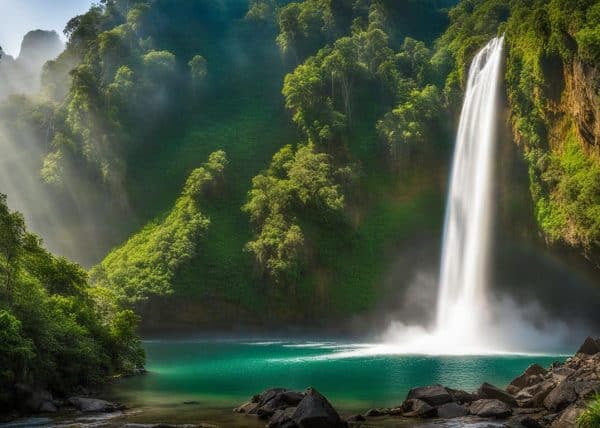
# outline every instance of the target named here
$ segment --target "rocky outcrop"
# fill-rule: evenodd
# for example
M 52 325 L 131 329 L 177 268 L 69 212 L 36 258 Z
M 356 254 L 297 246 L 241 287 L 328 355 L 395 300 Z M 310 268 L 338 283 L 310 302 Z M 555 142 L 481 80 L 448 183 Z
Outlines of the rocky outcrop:
M 312 387 L 301 393 L 283 388 L 273 388 L 253 397 L 250 401 L 233 410 L 237 412 L 255 416 L 268 421 L 268 428 L 343 428 L 347 427 L 347 422 L 343 421 L 337 412 L 325 397 Z
M 355 426 L 383 417 L 405 419 L 400 425 L 411 426 L 407 419 L 454 419 L 457 426 L 467 425 L 475 421 L 490 421 L 491 426 L 504 426 L 514 428 L 565 428 L 574 426 L 578 417 L 585 408 L 587 400 L 600 392 L 600 352 L 597 347 L 600 343 L 598 339 L 588 338 L 575 356 L 562 363 L 554 363 L 548 370 L 536 364 L 529 367 L 504 390 L 488 383 L 483 383 L 475 394 L 438 385 L 425 386 L 411 389 L 403 403 L 396 407 L 388 408 L 373 408 L 361 415 L 354 415 L 343 421 L 325 397 L 313 389 L 301 393 L 281 388 L 270 389 L 254 397 L 251 401 L 240 406 L 234 411 L 256 416 L 269 421 L 268 427 L 279 428 L 336 428 L 350 425 Z M 442 421 L 436 421 L 434 425 L 443 425 Z

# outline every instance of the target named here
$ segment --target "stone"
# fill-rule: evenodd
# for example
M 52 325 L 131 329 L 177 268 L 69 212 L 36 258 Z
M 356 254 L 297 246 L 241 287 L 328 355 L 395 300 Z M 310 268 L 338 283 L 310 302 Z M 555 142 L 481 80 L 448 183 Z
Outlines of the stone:
M 366 420 L 365 416 L 364 416 L 360 414 L 356 414 L 349 417 L 347 420 L 350 423 L 354 423 L 365 422 Z
M 292 417 L 295 423 L 302 428 L 344 428 L 348 425 L 342 420 L 337 412 L 325 397 L 323 397 L 315 388 L 309 388 L 305 393 L 303 398 L 298 405 Z
M 422 400 L 431 406 L 437 406 L 454 401 L 450 393 L 447 389 L 440 385 L 432 385 L 430 386 L 415 388 L 410 390 L 407 396 L 407 400 L 414 399 Z
M 562 382 L 570 376 L 575 373 L 575 369 L 563 366 L 563 367 L 556 368 L 556 369 L 552 371 L 552 376 L 554 380 L 558 383 Z
M 38 411 L 42 413 L 53 413 L 57 412 L 57 408 L 53 403 L 52 401 L 44 401 L 39 408 Z
M 577 354 L 594 355 L 600 352 L 600 338 L 595 338 L 591 337 L 587 337 L 577 352 Z
M 540 423 L 540 422 L 530 416 L 523 416 L 516 419 L 515 418 L 515 422 L 519 423 L 522 427 L 527 428 L 545 428 Z
M 534 385 L 530 387 L 526 388 L 519 392 L 517 399 L 520 406 L 523 407 L 537 408 L 543 406 L 544 401 L 550 392 L 556 387 L 556 383 L 552 380 L 549 379 L 542 382 L 542 383 Z
M 46 402 L 52 402 L 53 397 L 51 393 L 43 389 L 35 388 L 25 384 L 17 383 L 14 387 L 14 393 L 19 409 L 27 413 L 40 411 L 41 406 Z
M 294 428 L 298 426 L 293 419 L 293 415 L 296 409 L 295 407 L 289 407 L 282 410 L 276 410 L 270 420 L 267 426 L 270 428 Z
M 470 413 L 476 416 L 492 418 L 507 418 L 512 414 L 512 410 L 509 405 L 502 401 L 497 399 L 481 399 L 472 403 L 470 407 Z
M 298 392 L 287 390 L 280 391 L 270 394 L 258 403 L 259 405 L 256 412 L 261 418 L 268 419 L 278 410 L 283 410 L 291 407 L 295 407 L 304 399 L 304 395 Z
M 576 405 L 572 405 L 566 409 L 558 418 L 553 421 L 551 427 L 554 428 L 575 427 L 577 420 L 580 415 L 585 409 L 583 407 Z
M 91 398 L 77 397 L 72 397 L 67 400 L 67 403 L 74 407 L 78 410 L 84 412 L 112 412 L 123 409 L 122 407 L 110 402 L 104 400 Z
M 478 391 L 478 395 L 483 398 L 492 399 L 496 399 L 501 401 L 513 407 L 517 407 L 517 403 L 516 399 L 512 395 L 507 392 L 500 389 L 486 382 L 481 385 Z
M 582 382 L 564 381 L 551 391 L 545 399 L 543 403 L 546 408 L 551 411 L 561 411 L 579 399 L 585 399 L 590 397 L 596 393 L 600 392 L 600 382 Z
M 238 407 L 234 409 L 234 412 L 238 413 L 247 414 L 256 414 L 256 410 L 257 410 L 259 406 L 258 403 L 254 402 L 247 402 Z
M 437 417 L 444 419 L 449 419 L 466 416 L 469 412 L 464 406 L 454 402 L 451 402 L 437 407 Z
M 470 403 L 480 398 L 475 394 L 470 393 L 462 390 L 457 390 L 449 388 L 446 388 L 450 395 L 452 399 L 452 401 L 463 404 L 466 403 Z
M 524 388 L 530 386 L 543 380 L 543 377 L 539 377 L 546 374 L 547 370 L 538 364 L 531 364 L 525 371 L 522 375 L 516 378 L 511 382 L 507 388 L 507 392 L 514 394 Z
M 365 414 L 366 417 L 377 417 L 384 416 L 390 414 L 390 409 L 384 408 L 373 408 L 368 410 Z
M 437 416 L 437 412 L 436 408 L 430 405 L 426 402 L 422 400 L 418 399 L 407 399 L 402 406 L 403 412 L 403 416 L 408 417 L 428 418 Z

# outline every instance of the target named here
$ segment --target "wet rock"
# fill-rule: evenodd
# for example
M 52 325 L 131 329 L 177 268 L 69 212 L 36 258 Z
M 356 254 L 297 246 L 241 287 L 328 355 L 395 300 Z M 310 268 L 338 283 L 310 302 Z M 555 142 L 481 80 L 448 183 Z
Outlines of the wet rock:
M 365 416 L 364 416 L 360 414 L 356 414 L 349 417 L 347 420 L 350 423 L 356 423 L 365 422 L 366 420 Z
M 247 402 L 238 407 L 234 409 L 234 412 L 238 413 L 247 414 L 256 414 L 256 410 L 257 410 L 259 406 L 258 403 L 254 402 Z
M 516 407 L 517 403 L 516 399 L 509 393 L 486 382 L 482 384 L 478 391 L 478 395 L 484 398 L 489 399 L 496 399 L 501 401 L 511 406 Z
M 100 413 L 105 412 L 112 412 L 123 409 L 123 407 L 113 403 L 104 400 L 91 398 L 77 397 L 72 397 L 67 400 L 68 404 L 74 407 L 78 410 L 82 412 L 96 412 Z
M 594 355 L 600 352 L 600 338 L 587 337 L 586 339 L 577 352 L 577 354 Z
M 58 410 L 54 403 L 50 401 L 46 401 L 41 404 L 41 405 L 38 410 L 39 412 L 44 413 L 54 413 Z
M 512 410 L 509 405 L 502 401 L 497 399 L 481 399 L 472 403 L 470 407 L 470 413 L 476 416 L 492 418 L 507 418 L 512 414 Z
M 52 394 L 45 390 L 39 388 L 35 388 L 29 385 L 19 383 L 14 386 L 14 394 L 20 410 L 29 413 L 42 411 L 39 409 L 47 402 L 51 403 L 53 399 Z
M 283 410 L 276 410 L 269 422 L 268 427 L 271 428 L 294 428 L 298 426 L 293 419 L 293 415 L 296 409 L 295 407 L 290 407 Z
M 551 426 L 552 428 L 575 427 L 579 416 L 585 409 L 584 407 L 576 405 L 572 405 L 565 410 L 560 416 L 553 421 Z
M 544 407 L 551 411 L 561 411 L 576 401 L 580 398 L 584 399 L 590 397 L 595 393 L 600 392 L 600 382 L 582 382 L 564 381 L 549 393 L 544 402 Z
M 316 390 L 310 387 L 305 393 L 303 398 L 298 405 L 293 415 L 293 419 L 296 424 L 303 428 L 344 428 L 348 425 L 342 420 L 337 412 L 325 397 Z
M 454 401 L 451 395 L 447 389 L 440 385 L 432 385 L 428 386 L 416 388 L 410 390 L 407 396 L 407 400 L 414 399 L 421 400 L 430 405 L 431 406 L 437 406 L 448 403 Z
M 272 416 L 278 410 L 284 410 L 290 407 L 295 407 L 305 398 L 304 394 L 293 391 L 285 390 L 269 395 L 267 400 L 261 400 L 259 407 L 256 412 L 259 416 L 266 419 Z
M 543 406 L 544 401 L 550 392 L 556 387 L 556 383 L 552 380 L 546 380 L 540 383 L 524 389 L 520 391 L 516 398 L 518 402 L 521 407 L 537 408 Z
M 449 388 L 446 388 L 452 399 L 452 401 L 463 404 L 466 403 L 470 403 L 477 400 L 482 397 L 479 397 L 475 394 L 470 393 L 462 390 L 457 390 Z
M 366 418 L 367 417 L 378 417 L 388 415 L 390 414 L 390 409 L 384 408 L 374 408 L 369 410 L 365 413 Z
M 538 364 L 531 364 L 522 375 L 516 378 L 511 382 L 507 388 L 508 393 L 515 394 L 522 389 L 540 382 L 543 380 L 543 376 L 547 374 L 547 370 Z
M 558 383 L 562 382 L 570 376 L 575 373 L 575 369 L 568 367 L 562 366 L 564 367 L 559 367 L 553 370 L 552 372 L 552 376 L 554 380 Z
M 451 402 L 437 407 L 437 417 L 444 419 L 449 419 L 466 416 L 469 413 L 465 406 L 461 405 L 457 403 Z
M 402 404 L 403 415 L 406 417 L 431 418 L 436 416 L 437 412 L 436 408 L 430 405 L 426 402 L 422 400 L 418 399 L 408 399 Z
M 535 419 L 530 416 L 522 416 L 520 417 L 515 419 L 514 421 L 524 428 L 544 428 L 539 421 Z

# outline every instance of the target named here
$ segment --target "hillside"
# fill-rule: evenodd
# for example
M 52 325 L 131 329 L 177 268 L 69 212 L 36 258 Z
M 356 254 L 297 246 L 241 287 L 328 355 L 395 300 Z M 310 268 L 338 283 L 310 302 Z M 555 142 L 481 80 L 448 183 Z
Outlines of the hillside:
M 3 123 L 9 136 L 24 128 L 35 131 L 30 139 L 44 183 L 35 184 L 35 191 L 55 195 L 47 211 L 57 223 L 40 228 L 67 230 L 83 238 L 79 246 L 63 247 L 58 235 L 48 245 L 94 267 L 92 278 L 114 289 L 124 302 L 141 312 L 145 329 L 260 327 L 274 323 L 303 326 L 330 325 L 405 307 L 402 294 L 422 270 L 435 282 L 445 200 L 445 185 L 467 68 L 475 52 L 496 34 L 507 34 L 506 105 L 510 126 L 505 145 L 518 144 L 499 157 L 522 162 L 528 171 L 517 184 L 521 192 L 502 199 L 515 204 L 511 212 L 529 213 L 511 233 L 526 246 L 536 246 L 578 261 L 589 276 L 576 284 L 584 288 L 598 276 L 600 177 L 598 110 L 598 5 L 593 1 L 540 1 L 462 0 L 454 9 L 455 1 L 321 0 L 282 3 L 275 0 L 181 1 L 175 6 L 165 0 L 107 2 L 72 20 L 67 27 L 68 47 L 56 60 L 45 64 L 40 98 L 9 106 L 20 120 Z M 180 209 L 189 181 L 200 168 L 208 168 L 210 154 L 222 150 L 228 162 L 216 179 L 218 186 Z M 186 246 L 171 248 L 172 236 L 186 236 Z M 581 310 L 587 318 L 586 293 L 581 292 Z M 498 184 L 505 190 L 512 178 Z

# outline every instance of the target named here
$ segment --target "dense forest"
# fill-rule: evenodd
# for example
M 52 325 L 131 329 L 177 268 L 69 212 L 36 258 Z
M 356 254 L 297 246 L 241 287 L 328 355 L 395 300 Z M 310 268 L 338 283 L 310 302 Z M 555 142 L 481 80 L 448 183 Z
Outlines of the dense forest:
M 249 320 L 269 305 L 276 318 L 302 321 L 325 313 L 332 319 L 370 310 L 376 305 L 385 273 L 392 261 L 389 250 L 439 233 L 443 216 L 443 186 L 467 69 L 473 54 L 493 36 L 505 32 L 509 45 L 506 76 L 507 100 L 514 137 L 529 168 L 530 192 L 535 219 L 548 245 L 571 246 L 597 264 L 598 222 L 597 96 L 592 88 L 597 79 L 597 6 L 591 1 L 520 2 L 516 1 L 434 1 L 272 1 L 180 2 L 177 7 L 158 1 L 106 1 L 68 22 L 66 50 L 44 66 L 39 97 L 14 97 L 2 106 L 5 133 L 18 140 L 23 128 L 33 132 L 44 189 L 60 202 L 58 210 L 92 246 L 56 249 L 90 266 L 98 264 L 112 245 L 116 247 L 92 272 L 92 281 L 111 287 L 124 303 L 135 305 L 138 311 L 158 314 L 185 301 L 182 322 L 210 300 L 228 318 L 232 311 Z M 212 159 L 203 168 L 208 187 L 192 205 L 187 189 L 178 200 L 181 185 L 211 153 L 223 149 L 230 164 Z M 91 213 L 103 218 L 92 227 L 79 225 Z
M 39 94 L 11 96 L 0 103 L 0 123 L 3 138 L 35 155 L 40 180 L 35 191 L 53 197 L 44 214 L 54 213 L 60 224 L 48 228 L 48 247 L 85 265 L 89 272 L 43 249 L 40 239 L 26 231 L 23 218 L 0 201 L 0 270 L 5 297 L 0 308 L 3 347 L 11 349 L 0 375 L 12 381 L 48 382 L 62 389 L 135 367 L 144 360 L 134 332 L 139 314 L 144 328 L 230 328 L 241 323 L 254 328 L 272 322 L 303 325 L 351 318 L 375 310 L 385 295 L 390 270 L 408 268 L 395 265 L 396 254 L 416 250 L 419 242 L 437 242 L 443 223 L 445 181 L 468 68 L 475 53 L 495 35 L 505 34 L 507 45 L 505 86 L 508 121 L 517 152 L 528 172 L 527 200 L 543 245 L 572 253 L 593 270 L 598 268 L 600 239 L 600 72 L 600 4 L 594 0 L 406 0 L 209 1 L 104 0 L 66 25 L 66 49 L 43 66 Z M 64 246 L 53 232 L 68 230 L 78 245 Z

